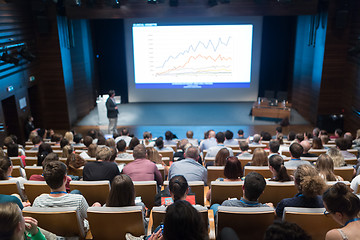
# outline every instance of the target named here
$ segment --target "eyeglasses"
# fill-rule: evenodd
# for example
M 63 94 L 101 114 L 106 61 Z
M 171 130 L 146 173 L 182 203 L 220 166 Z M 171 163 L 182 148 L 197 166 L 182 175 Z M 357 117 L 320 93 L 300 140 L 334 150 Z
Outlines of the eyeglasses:
M 324 212 L 325 217 L 326 216 L 332 213 L 333 212 L 330 212 L 326 210 Z

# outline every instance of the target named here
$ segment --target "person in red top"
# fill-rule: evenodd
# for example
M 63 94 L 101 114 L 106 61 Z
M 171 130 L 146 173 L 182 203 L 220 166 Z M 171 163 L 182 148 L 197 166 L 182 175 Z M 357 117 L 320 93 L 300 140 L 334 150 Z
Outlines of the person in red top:
M 157 181 L 157 185 L 162 185 L 163 181 L 161 174 L 156 165 L 156 164 L 147 159 L 146 158 L 146 149 L 144 145 L 143 144 L 139 144 L 134 148 L 133 152 L 133 156 L 135 160 L 125 166 L 122 172 L 123 173 L 128 175 L 134 181 L 153 181 L 153 180 Z
M 59 158 L 57 154 L 55 153 L 49 153 L 45 158 L 43 162 L 42 163 L 43 170 L 45 166 L 45 165 L 49 163 L 50 162 L 55 161 L 59 161 Z M 32 175 L 29 179 L 29 180 L 36 181 L 45 181 L 44 176 L 42 175 Z M 68 175 L 65 187 L 67 192 L 70 192 L 70 183 L 71 179 Z

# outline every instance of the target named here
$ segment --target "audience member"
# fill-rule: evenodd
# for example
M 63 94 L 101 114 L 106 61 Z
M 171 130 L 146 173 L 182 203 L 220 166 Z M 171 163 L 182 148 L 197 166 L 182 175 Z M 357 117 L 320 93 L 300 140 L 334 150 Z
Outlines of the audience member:
M 45 165 L 51 162 L 58 161 L 59 161 L 59 158 L 57 154 L 55 153 L 49 153 L 45 158 L 43 162 L 42 163 L 43 172 L 45 168 Z M 39 175 L 38 174 L 34 174 L 30 176 L 29 180 L 34 181 L 45 181 L 44 175 L 43 174 Z M 67 192 L 70 192 L 70 181 L 72 180 L 71 177 L 67 176 L 65 187 Z
M 40 136 L 38 135 L 37 135 L 32 138 L 32 142 L 33 144 L 35 146 L 30 149 L 32 151 L 36 151 L 38 150 L 40 145 L 42 142 L 42 140 Z
M 24 155 L 20 155 L 19 152 L 19 148 L 18 144 L 14 143 L 13 144 L 9 144 L 8 148 L 7 149 L 7 153 L 8 157 L 19 157 L 21 160 L 24 167 L 26 166 L 26 162 L 25 161 L 26 156 Z
M 83 136 L 79 133 L 77 134 L 75 134 L 74 137 L 74 142 L 73 146 L 81 147 L 85 147 L 85 145 L 81 142 L 83 138 Z M 92 140 L 91 141 L 92 143 Z
M 284 221 L 275 221 L 274 223 L 267 228 L 264 238 L 264 240 L 312 240 L 311 236 L 307 234 L 304 230 L 295 223 L 288 222 Z
M 55 145 L 59 146 L 60 144 L 60 142 L 63 137 L 61 134 L 58 134 L 56 133 L 52 136 L 51 141 L 51 142 L 55 142 Z
M 84 167 L 83 170 L 83 177 L 84 181 L 90 181 L 109 180 L 111 183 L 115 176 L 120 174 L 118 166 L 114 162 L 110 162 L 111 152 L 110 148 L 105 146 L 101 147 L 99 147 L 96 152 L 96 161 L 87 162 Z
M 238 141 L 234 139 L 233 140 L 233 135 L 234 135 L 232 131 L 228 130 L 225 133 L 225 138 L 224 145 L 228 146 L 237 145 L 238 145 Z
M 153 233 L 149 239 L 150 240 L 160 239 L 169 240 L 182 240 L 186 239 L 207 240 L 208 238 L 208 234 L 207 229 L 203 220 L 199 212 L 187 201 L 180 200 L 167 207 L 164 221 L 164 225 L 163 234 L 161 228 L 156 232 Z
M 239 141 L 239 145 L 241 152 L 238 156 L 242 158 L 252 158 L 252 154 L 249 151 L 249 145 L 247 141 Z
M 121 136 L 120 136 L 116 138 L 115 139 L 115 143 L 116 143 L 121 140 L 124 140 L 126 142 L 126 146 L 128 147 L 130 143 L 130 142 L 132 139 L 129 135 L 129 130 L 127 128 L 123 128 L 121 131 Z
M 291 144 L 289 149 L 290 151 L 291 159 L 283 164 L 286 166 L 284 167 L 289 168 L 295 168 L 299 166 L 304 164 L 311 165 L 310 162 L 302 160 L 300 158 L 303 152 L 303 147 L 298 143 L 295 142 Z
M 324 149 L 321 139 L 317 137 L 314 137 L 312 143 L 312 149 Z
M 294 141 L 296 136 L 295 132 L 291 131 L 288 133 L 288 135 L 287 140 L 290 141 Z
M 326 154 L 321 154 L 318 158 L 316 164 L 316 168 L 319 172 L 320 176 L 326 181 L 343 181 L 344 179 L 340 176 L 335 175 L 334 172 L 334 163 L 330 156 L 329 156 Z
M 356 156 L 354 154 L 350 153 L 347 151 L 348 147 L 348 143 L 346 139 L 342 137 L 340 137 L 335 140 L 335 143 L 337 147 L 338 148 L 345 159 L 348 158 L 356 158 Z
M 151 181 L 155 180 L 157 183 L 157 185 L 162 185 L 163 181 L 162 176 L 155 163 L 151 162 L 150 160 L 146 159 L 146 149 L 144 145 L 140 144 L 135 147 L 133 152 L 133 156 L 135 160 L 130 163 L 127 164 L 123 169 L 122 173 L 126 174 L 134 181 Z
M 329 139 L 328 135 L 321 135 L 320 137 L 322 144 L 323 145 L 328 144 L 329 140 Z
M 63 150 L 62 154 L 62 158 L 68 158 L 68 156 L 72 154 L 74 152 L 74 148 L 70 145 L 67 145 L 63 147 L 62 150 Z
M 116 146 L 115 140 L 112 138 L 108 138 L 107 140 L 106 138 L 105 146 L 107 146 L 111 148 L 115 148 Z
M 126 142 L 122 139 L 120 139 L 117 143 L 116 145 L 118 152 L 117 158 L 126 159 L 133 159 L 133 155 L 126 152 Z
M 173 152 L 175 151 L 171 148 L 173 147 L 168 146 L 164 146 L 164 142 L 162 137 L 158 137 L 160 138 L 157 138 L 155 142 L 155 146 L 154 148 L 158 151 L 173 151 Z
M 165 137 L 164 144 L 165 146 L 172 145 L 177 145 L 177 142 L 173 140 L 174 138 L 174 134 L 170 131 L 166 131 L 165 133 Z
M 78 169 L 86 165 L 86 160 L 82 158 L 79 154 L 75 154 L 73 153 L 69 155 L 66 161 L 66 164 L 68 169 L 68 173 L 71 178 L 75 180 L 75 179 L 79 180 L 78 178 L 80 177 L 76 176 L 77 172 Z
M 304 134 L 300 133 L 297 133 L 295 137 L 296 142 L 299 143 L 300 143 L 305 140 Z
M 345 160 L 344 157 L 341 153 L 339 149 L 334 147 L 332 147 L 327 150 L 327 154 L 330 156 L 334 163 L 334 167 L 341 167 L 346 166 Z
M 318 155 L 307 152 L 310 150 L 311 146 L 310 142 L 307 140 L 305 140 L 300 143 L 300 144 L 303 148 L 303 154 L 302 152 L 301 157 L 318 157 L 316 156 Z
M 156 149 L 152 148 L 146 148 L 146 153 L 147 159 L 155 163 L 156 164 L 160 164 L 164 165 L 164 162 L 162 161 L 162 157 Z
M 279 155 L 278 155 L 275 154 L 270 157 L 269 158 L 269 168 L 273 175 L 273 177 L 269 180 L 272 181 L 276 181 L 280 182 L 291 181 L 294 179 L 288 175 L 286 167 L 284 166 L 284 162 L 283 158 Z
M 87 215 L 88 204 L 84 197 L 80 194 L 67 194 L 66 188 L 65 186 L 67 181 L 66 174 L 66 165 L 59 161 L 53 161 L 45 165 L 43 173 L 44 178 L 47 184 L 51 190 L 50 194 L 43 194 L 37 197 L 34 201 L 33 206 L 36 207 L 42 207 L 46 208 L 51 207 L 76 207 L 79 213 L 82 220 L 84 220 L 84 225 L 87 230 L 88 228 L 88 222 L 86 221 Z
M 313 137 L 321 137 L 319 136 L 320 134 L 320 129 L 316 127 L 316 128 L 313 129 L 312 133 Z
M 256 134 L 253 136 L 253 140 L 251 144 L 249 145 L 261 145 L 261 138 L 260 134 Z
M 91 143 L 88 147 L 87 151 L 82 151 L 80 155 L 82 158 L 87 159 L 94 158 L 96 157 L 97 145 L 98 144 Z
M 239 129 L 238 132 L 238 139 L 246 139 L 244 135 L 244 131 L 241 129 Z
M 278 204 L 276 208 L 276 215 L 281 218 L 283 217 L 283 212 L 285 207 L 300 207 L 315 208 L 319 208 L 323 207 L 322 199 L 320 195 L 322 194 L 326 186 L 325 182 L 319 175 L 316 169 L 312 166 L 303 164 L 303 165 L 298 166 L 294 174 L 294 179 L 295 185 L 298 189 L 298 193 L 292 198 L 288 198 L 281 200 Z
M 38 160 L 37 158 L 37 166 L 42 166 L 42 162 L 48 154 L 53 152 L 53 151 L 50 144 L 46 143 L 42 143 L 39 147 L 38 153 L 37 156 Z
M 268 132 L 262 132 L 261 137 L 263 142 L 264 141 L 270 141 L 272 138 L 271 134 Z
M 206 169 L 209 166 L 225 166 L 227 159 L 230 155 L 230 153 L 228 149 L 226 148 L 221 148 L 216 155 L 215 160 L 216 161 L 211 161 L 206 164 Z
M 174 153 L 173 157 L 173 161 L 178 161 L 184 159 L 184 154 L 186 150 L 190 145 L 191 147 L 191 144 L 188 139 L 182 139 L 178 144 L 178 151 Z
M 207 170 L 200 164 L 197 161 L 199 157 L 199 151 L 197 147 L 192 146 L 188 148 L 187 149 L 185 153 L 185 159 L 173 163 L 170 168 L 169 171 L 169 179 L 170 179 L 174 176 L 179 175 L 183 175 L 186 179 L 188 181 L 203 181 L 205 185 L 207 182 Z
M 326 215 L 330 214 L 333 219 L 343 227 L 337 229 L 333 229 L 327 232 L 325 239 L 327 240 L 338 239 L 358 239 L 360 234 L 360 218 L 358 218 L 360 210 L 360 201 L 358 197 L 352 193 L 348 187 L 343 183 L 337 183 L 328 188 L 323 195 L 323 199 L 326 210 Z
M 138 138 L 134 137 L 133 137 L 130 142 L 128 148 L 130 150 L 134 150 L 135 147 L 140 144 L 140 142 Z
M 74 134 L 70 131 L 69 131 L 65 133 L 64 138 L 65 139 L 67 139 L 69 143 L 69 144 L 73 144 L 74 140 Z
M 15 203 L 9 202 L 0 204 L 0 239 L 9 240 L 21 240 L 25 239 L 42 240 L 46 240 L 45 236 L 42 233 L 39 229 L 37 220 L 31 217 L 23 217 L 20 209 Z
M 256 148 L 253 153 L 252 159 L 251 162 L 251 166 L 268 166 L 268 156 L 264 149 L 262 148 Z
M 193 131 L 190 130 L 186 132 L 186 135 L 187 139 L 189 142 L 190 143 L 194 146 L 198 146 L 198 139 L 194 139 L 193 136 Z
M 143 139 L 144 137 L 143 143 L 145 146 L 146 147 L 153 147 L 155 146 L 155 142 L 153 141 L 152 140 L 152 136 L 151 132 L 147 132 L 147 131 L 143 133 Z
M 215 137 L 215 131 L 211 130 L 209 130 L 208 133 L 208 138 L 204 138 L 206 139 L 204 140 L 200 143 L 200 149 L 201 151 L 206 150 L 213 146 L 216 146 L 217 144 Z
M 334 134 L 334 136 L 330 136 L 330 139 L 337 139 L 343 137 L 343 131 L 342 130 L 338 128 L 339 129 L 335 129 Z
M 100 134 L 99 133 L 97 140 L 97 145 L 100 146 L 105 146 L 106 142 L 106 140 L 104 136 Z
M 60 148 L 63 149 L 63 147 L 69 145 L 70 143 L 66 138 L 62 138 L 60 141 Z
M 207 152 L 206 157 L 215 157 L 219 150 L 223 148 L 227 148 L 230 154 L 230 156 L 233 156 L 233 152 L 231 148 L 225 147 L 224 143 L 225 139 L 225 134 L 222 132 L 218 132 L 215 137 L 216 139 L 217 145 L 215 146 L 213 146 L 207 149 Z
M 268 156 L 269 159 L 272 155 L 280 155 L 279 151 L 280 147 L 280 142 L 278 140 L 274 139 L 273 139 L 269 141 L 269 151 L 270 149 Z
M 86 147 L 87 149 L 93 142 L 93 138 L 90 136 L 85 136 L 84 139 L 84 144 Z

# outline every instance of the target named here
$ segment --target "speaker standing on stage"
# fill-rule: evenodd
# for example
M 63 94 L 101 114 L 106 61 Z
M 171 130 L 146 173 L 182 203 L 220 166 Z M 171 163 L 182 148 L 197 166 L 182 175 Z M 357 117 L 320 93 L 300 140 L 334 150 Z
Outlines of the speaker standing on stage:
M 117 123 L 118 113 L 118 108 L 115 101 L 115 92 L 114 90 L 110 90 L 109 93 L 109 97 L 106 102 L 107 114 L 107 116 L 109 120 L 109 124 L 108 129 L 109 133 L 113 133 L 111 134 L 117 133 Z

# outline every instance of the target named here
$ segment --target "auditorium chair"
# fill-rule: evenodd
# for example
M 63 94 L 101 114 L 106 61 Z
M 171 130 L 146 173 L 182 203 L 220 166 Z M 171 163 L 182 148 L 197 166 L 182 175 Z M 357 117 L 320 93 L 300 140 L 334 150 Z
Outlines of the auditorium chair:
M 344 160 L 347 165 L 356 165 L 358 163 L 358 159 L 355 157 L 353 158 L 345 158 Z
M 313 164 L 317 161 L 318 157 L 300 157 L 301 160 L 308 161 Z
M 174 152 L 172 151 L 167 150 L 165 151 L 160 151 L 162 150 L 158 151 L 160 155 L 161 153 L 162 157 L 168 157 L 169 159 L 173 159 Z
M 358 150 L 356 149 L 347 149 L 348 152 L 354 154 L 356 156 L 358 156 Z
M 350 182 L 348 181 L 327 181 L 326 183 L 327 187 L 330 187 L 335 184 L 339 182 L 341 182 L 348 186 L 349 188 L 350 186 Z
M 212 180 L 213 181 L 214 181 L 219 178 L 225 178 L 224 173 L 224 166 L 208 166 L 207 171 L 208 175 L 207 180 L 207 185 L 210 186 Z
M 246 240 L 263 239 L 266 229 L 273 223 L 275 216 L 273 208 L 269 207 L 254 207 L 256 208 L 248 207 L 234 207 L 220 206 L 216 215 L 217 223 L 216 233 L 219 234 L 221 230 L 225 227 L 229 227 L 233 229 L 236 233 L 239 239 Z
M 110 184 L 108 180 L 104 180 L 106 181 L 71 181 L 70 184 L 70 189 L 71 191 L 76 190 L 74 189 L 79 190 L 84 197 L 87 201 L 89 205 L 90 206 L 94 204 L 95 202 L 99 202 L 101 205 L 105 204 L 109 194 L 110 188 Z
M 87 211 L 87 218 L 89 222 L 91 234 L 93 239 L 110 240 L 125 240 L 125 234 L 130 233 L 134 236 L 140 236 L 145 234 L 144 222 L 143 221 L 142 206 L 131 206 L 129 207 L 89 207 Z
M 252 157 L 248 158 L 250 157 L 238 157 L 238 158 L 241 163 L 242 168 L 244 168 L 246 164 L 252 161 Z
M 204 157 L 204 166 L 206 166 L 206 164 L 210 162 L 214 162 L 215 161 L 215 157 Z
M 13 166 L 19 166 L 23 168 L 24 168 L 23 162 L 22 161 L 20 157 L 10 157 L 11 163 L 12 161 Z
M 343 167 L 340 167 L 334 168 L 334 174 L 337 175 L 341 176 L 345 181 L 351 181 L 353 177 L 354 173 L 354 168 L 351 166 L 347 166 Z
M 36 150 L 31 151 L 29 150 L 25 150 L 25 156 L 28 157 L 37 157 L 38 151 Z
M 159 207 L 155 207 L 151 210 L 148 228 L 147 231 L 147 235 L 151 235 L 156 228 L 162 223 L 164 222 L 166 212 L 166 208 L 165 206 L 161 206 Z M 205 207 L 197 205 L 193 205 L 201 215 L 208 230 L 210 240 L 214 239 L 215 240 L 215 229 L 213 211 L 209 210 Z
M 43 168 L 40 166 L 26 166 L 25 168 L 26 178 L 29 179 L 33 175 L 42 175 L 43 171 Z
M 80 217 L 77 207 L 65 207 L 53 208 L 31 207 L 27 207 L 22 210 L 23 216 L 31 217 L 35 218 L 38 222 L 39 227 L 57 235 L 57 236 L 68 237 L 78 237 L 81 239 L 85 239 L 85 233 L 83 221 Z
M 273 176 L 268 166 L 245 166 L 244 169 L 244 176 L 245 176 L 250 172 L 256 172 L 260 174 L 265 178 L 271 178 Z
M 32 166 L 36 165 L 35 166 L 37 165 L 37 161 L 38 161 L 37 157 L 30 157 L 26 156 L 25 160 L 26 166 Z
M 24 172 L 23 168 L 22 168 L 19 166 L 13 166 L 12 175 L 11 173 L 12 177 L 25 177 L 23 178 L 27 177 L 23 175 L 23 170 Z
M 194 193 L 195 195 L 196 204 L 198 204 L 204 206 L 205 202 L 204 195 L 205 190 L 204 189 L 204 182 L 202 181 L 188 181 L 188 184 L 190 188 L 190 192 Z M 163 185 L 166 187 L 169 185 L 169 181 L 164 181 Z
M 266 148 L 266 145 L 264 144 L 257 145 L 253 145 L 249 144 L 249 150 L 250 148 L 251 152 L 255 152 L 253 151 L 257 148 L 264 148 L 262 149 Z
M 120 158 L 115 158 L 115 162 L 118 164 L 126 164 L 130 163 L 134 161 L 134 159 L 130 159 Z
M 307 208 L 289 207 L 285 207 L 283 215 L 283 221 L 293 222 L 300 226 L 307 233 L 311 236 L 313 240 L 321 240 L 325 239 L 326 232 L 332 229 L 341 227 L 339 224 L 335 222 L 331 216 L 324 216 L 325 208 Z
M 225 145 L 225 147 L 231 148 L 233 150 L 240 150 L 240 149 L 239 145 Z
M 22 191 L 19 183 L 11 180 L 0 180 L 0 194 L 8 195 L 15 194 L 20 194 L 18 195 L 22 196 Z
M 271 202 L 276 207 L 277 205 L 282 199 L 287 198 L 291 198 L 295 196 L 298 192 L 298 191 L 293 181 L 286 182 L 282 182 L 268 181 L 264 190 L 264 192 L 260 195 L 259 202 L 262 203 L 266 203 Z
M 163 180 L 165 180 L 166 175 L 165 174 L 165 170 L 164 166 L 160 164 L 156 164 L 156 165 L 162 176 Z
M 25 193 L 29 201 L 33 204 L 34 201 L 36 197 L 40 196 L 41 194 L 45 193 L 49 194 L 51 192 L 50 188 L 45 181 L 28 181 L 24 183 L 24 187 Z
M 154 202 L 155 196 L 157 193 L 157 185 L 156 181 L 133 181 L 135 189 L 135 194 L 137 197 L 141 197 L 142 201 L 148 209 L 150 209 L 154 206 Z
M 175 153 L 177 150 L 177 145 L 163 145 L 166 147 L 171 147 L 174 151 Z
M 35 146 L 32 144 L 30 145 L 25 145 L 25 150 L 29 150 L 33 148 Z
M 222 202 L 228 199 L 229 198 L 235 198 L 239 199 L 242 197 L 243 193 L 242 187 L 244 182 L 242 181 L 233 181 L 229 182 L 223 181 L 212 181 L 211 184 L 211 197 L 210 199 L 211 205 L 215 203 L 222 204 Z
M 321 154 L 325 154 L 327 151 L 327 149 L 311 149 L 310 148 L 309 153 L 318 155 L 319 157 Z
M 282 150 L 281 154 L 287 157 L 291 157 L 290 151 L 288 150 Z
M 57 154 L 59 158 L 62 157 L 63 151 L 61 150 L 52 150 L 54 151 L 52 152 Z
M 165 166 L 170 166 L 170 160 L 173 160 L 168 157 L 162 157 L 162 161 L 167 165 Z
M 68 168 L 67 173 L 68 175 L 79 176 L 81 179 L 83 176 L 83 170 L 84 166 L 81 167 L 76 169 L 74 169 Z

